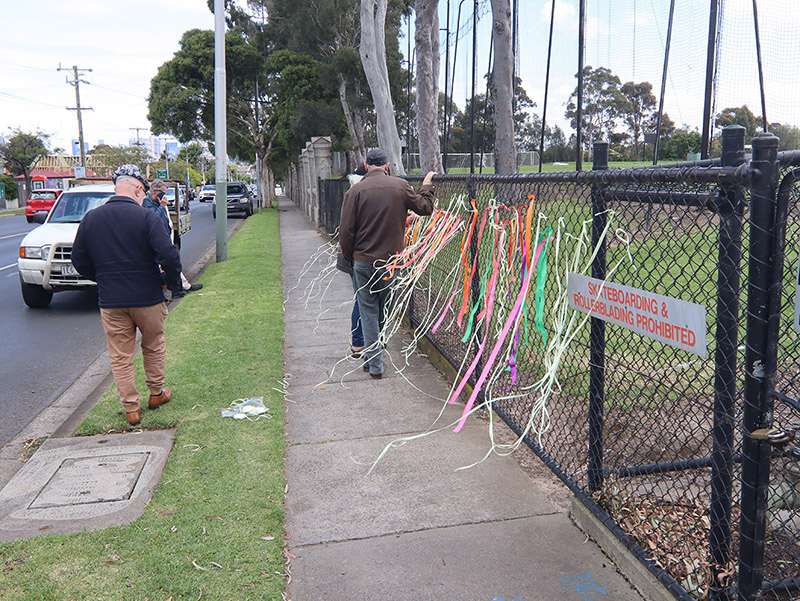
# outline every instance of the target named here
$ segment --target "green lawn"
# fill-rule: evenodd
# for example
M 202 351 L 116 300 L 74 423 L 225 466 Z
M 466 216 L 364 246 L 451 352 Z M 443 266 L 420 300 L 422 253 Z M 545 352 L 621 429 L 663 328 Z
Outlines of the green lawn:
M 542 166 L 542 172 L 554 172 L 575 171 L 576 162 L 572 161 L 561 164 L 547 163 Z M 622 168 L 646 166 L 651 166 L 652 162 L 632 161 L 613 161 L 609 163 L 609 168 Z M 470 174 L 469 168 L 448 168 L 447 173 L 451 175 L 456 174 Z M 494 174 L 494 167 L 475 167 L 475 174 Z M 539 173 L 538 166 L 521 166 L 519 173 Z M 593 167 L 591 161 L 587 161 L 583 163 L 583 170 L 589 170 Z M 420 175 L 420 169 L 412 169 L 409 174 Z
M 0 545 L 0 599 L 9 600 L 81 599 L 114 600 L 280 599 L 286 583 L 283 549 L 284 493 L 284 448 L 282 395 L 274 390 L 282 378 L 282 298 L 277 210 L 266 210 L 250 218 L 229 244 L 229 261 L 211 265 L 202 277 L 203 292 L 187 296 L 167 318 L 168 382 L 173 388 L 173 401 L 155 411 L 143 410 L 141 428 L 176 428 L 175 442 L 159 486 L 141 518 L 129 525 L 90 533 L 42 537 Z M 113 386 L 77 430 L 84 435 L 128 429 Z M 220 418 L 220 411 L 235 399 L 263 396 L 273 418 L 254 422 Z M 140 357 L 137 363 L 137 379 L 145 396 Z

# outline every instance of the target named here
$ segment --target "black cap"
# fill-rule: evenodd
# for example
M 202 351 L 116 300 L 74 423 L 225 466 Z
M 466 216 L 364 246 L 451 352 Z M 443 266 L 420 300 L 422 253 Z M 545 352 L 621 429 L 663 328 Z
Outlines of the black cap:
M 381 166 L 385 165 L 389 163 L 389 156 L 383 149 L 379 148 L 375 148 L 368 151 L 366 155 L 366 164 L 373 166 Z

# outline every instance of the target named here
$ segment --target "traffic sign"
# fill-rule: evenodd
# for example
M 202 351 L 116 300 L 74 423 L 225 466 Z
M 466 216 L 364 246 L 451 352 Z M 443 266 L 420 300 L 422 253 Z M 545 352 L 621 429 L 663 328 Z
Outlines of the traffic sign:
M 85 178 L 86 176 L 86 169 L 83 167 L 76 167 L 74 168 L 75 178 Z
M 157 169 L 157 178 L 160 179 L 166 179 L 167 177 L 167 173 L 166 169 Z

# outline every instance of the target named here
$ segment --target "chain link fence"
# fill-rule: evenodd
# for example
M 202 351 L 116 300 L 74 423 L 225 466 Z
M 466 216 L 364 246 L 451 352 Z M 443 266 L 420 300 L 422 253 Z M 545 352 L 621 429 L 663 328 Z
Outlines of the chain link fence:
M 766 135 L 755 141 L 752 161 L 745 157 L 743 127 L 725 129 L 722 159 L 655 167 L 607 169 L 607 146 L 596 145 L 593 171 L 514 175 L 449 175 L 436 177 L 438 206 L 452 206 L 452 199 L 474 199 L 477 212 L 500 205 L 498 223 L 519 213 L 518 206 L 533 202 L 537 213 L 567 240 L 592 239 L 585 255 L 589 276 L 615 290 L 639 290 L 699 306 L 704 313 L 705 352 L 686 350 L 593 316 L 565 348 L 558 365 L 558 390 L 547 399 L 550 428 L 523 439 L 675 596 L 681 599 L 800 599 L 800 450 L 791 443 L 800 423 L 800 351 L 795 313 L 800 225 L 800 152 L 777 154 L 777 137 Z M 493 386 L 503 392 L 492 408 L 517 434 L 525 434 L 531 407 L 539 393 L 535 385 L 544 372 L 542 338 L 526 332 L 516 353 L 516 380 L 505 372 Z M 463 261 L 461 248 L 452 243 L 440 251 L 414 296 L 409 317 L 415 326 L 442 312 L 452 286 L 453 266 Z M 463 331 L 453 324 L 426 336 L 457 371 L 472 362 L 478 351 L 474 342 L 463 342 Z M 480 273 L 493 260 L 489 236 L 480 243 L 472 239 L 468 254 Z M 551 306 L 566 283 L 552 276 L 544 285 L 545 307 Z M 470 311 L 483 300 L 476 277 L 467 292 Z M 551 322 L 543 320 L 549 337 L 558 335 Z

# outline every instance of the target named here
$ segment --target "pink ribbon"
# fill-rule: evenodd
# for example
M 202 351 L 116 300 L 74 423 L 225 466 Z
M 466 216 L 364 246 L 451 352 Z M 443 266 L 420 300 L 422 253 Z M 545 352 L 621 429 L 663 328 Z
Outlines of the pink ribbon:
M 479 392 L 490 371 L 499 351 L 503 344 L 511 326 L 516 320 L 520 312 L 528 290 L 534 269 L 545 243 L 550 241 L 553 238 L 539 242 L 531 267 L 528 271 L 524 284 L 521 288 L 512 311 L 505 324 L 492 351 L 467 403 L 460 419 L 457 425 L 454 429 L 455 434 L 460 432 L 473 406 Z M 473 369 L 477 361 L 477 357 L 473 364 Z M 465 383 L 466 377 L 462 380 L 462 384 Z M 454 396 L 449 402 L 454 402 Z

